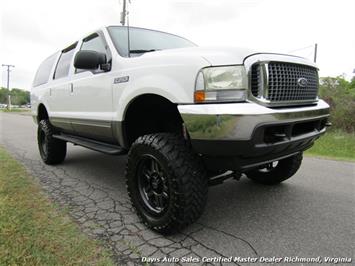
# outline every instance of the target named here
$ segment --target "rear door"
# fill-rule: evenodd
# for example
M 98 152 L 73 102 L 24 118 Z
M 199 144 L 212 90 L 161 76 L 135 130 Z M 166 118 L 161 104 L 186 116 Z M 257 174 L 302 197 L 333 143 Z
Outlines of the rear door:
M 49 89 L 49 108 L 51 112 L 51 123 L 55 126 L 67 132 L 73 132 L 73 129 L 71 125 L 71 109 L 72 103 L 70 97 L 71 84 L 70 79 L 70 69 L 76 49 L 78 43 L 75 43 L 62 50 L 54 71 L 53 78 L 51 85 Z
M 73 110 L 72 125 L 77 135 L 101 140 L 108 142 L 115 142 L 113 137 L 112 126 L 112 105 L 112 79 L 110 71 L 105 71 L 100 69 L 88 70 L 74 69 L 71 84 L 71 95 L 74 104 L 71 106 L 71 110 Z M 100 32 L 95 32 L 82 40 L 80 50 L 89 50 L 101 53 L 105 53 L 108 63 L 111 63 L 111 53 L 102 33 Z

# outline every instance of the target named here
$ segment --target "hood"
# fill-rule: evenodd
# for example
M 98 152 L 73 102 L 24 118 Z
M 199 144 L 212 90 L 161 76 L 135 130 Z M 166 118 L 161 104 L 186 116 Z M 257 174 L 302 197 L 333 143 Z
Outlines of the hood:
M 236 47 L 191 47 L 187 48 L 170 49 L 148 53 L 141 56 L 146 58 L 150 57 L 163 56 L 178 56 L 180 55 L 185 57 L 188 56 L 194 57 L 195 56 L 201 56 L 213 66 L 216 65 L 227 65 L 242 64 L 245 58 L 250 55 L 255 53 L 255 51 L 249 49 Z

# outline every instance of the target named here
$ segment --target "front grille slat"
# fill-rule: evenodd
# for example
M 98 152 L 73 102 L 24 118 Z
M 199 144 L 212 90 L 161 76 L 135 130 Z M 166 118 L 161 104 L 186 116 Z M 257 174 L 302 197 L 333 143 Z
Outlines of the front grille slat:
M 251 71 L 251 92 L 254 97 L 261 98 L 269 103 L 282 103 L 307 102 L 316 100 L 318 92 L 318 72 L 316 68 L 305 65 L 282 62 L 269 62 L 266 64 L 253 64 Z M 301 77 L 307 80 L 307 84 L 302 86 L 298 82 Z M 261 75 L 262 67 L 266 68 L 268 74 L 266 77 Z M 267 88 L 261 88 L 262 84 L 267 84 Z M 261 77 L 268 80 L 261 81 Z M 264 90 L 264 89 L 267 89 L 267 95 Z

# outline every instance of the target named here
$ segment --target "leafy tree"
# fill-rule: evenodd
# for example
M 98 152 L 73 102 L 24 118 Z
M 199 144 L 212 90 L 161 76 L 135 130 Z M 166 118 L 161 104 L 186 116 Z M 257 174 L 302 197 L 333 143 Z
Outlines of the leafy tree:
M 334 129 L 340 129 L 347 132 L 355 132 L 355 81 L 353 80 L 350 82 L 346 80 L 341 76 L 337 77 L 327 77 L 321 78 L 320 83 L 320 97 L 324 99 L 330 106 L 331 114 L 331 119 Z
M 7 101 L 8 90 L 5 88 L 1 87 L 0 92 L 0 103 L 6 103 Z
M 10 91 L 11 99 L 11 103 L 14 105 L 24 105 L 30 103 L 30 92 L 23 90 L 15 88 Z M 3 88 L 3 86 L 0 90 L 0 103 L 7 103 L 8 92 L 7 88 Z

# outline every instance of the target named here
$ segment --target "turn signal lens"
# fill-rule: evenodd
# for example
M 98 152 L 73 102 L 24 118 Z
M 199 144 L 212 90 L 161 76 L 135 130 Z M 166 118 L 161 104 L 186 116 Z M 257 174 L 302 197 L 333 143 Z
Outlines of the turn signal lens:
M 194 98 L 195 102 L 204 102 L 205 100 L 205 91 L 195 91 L 194 94 Z

